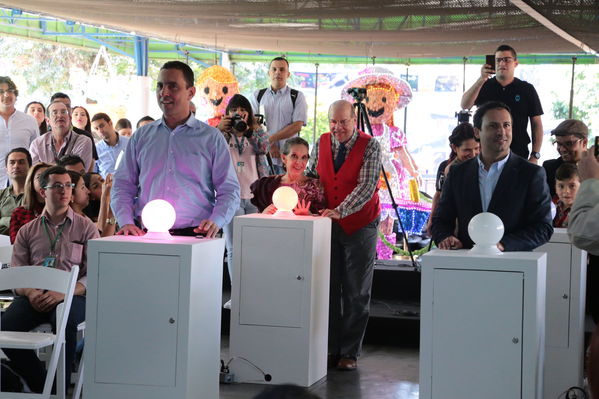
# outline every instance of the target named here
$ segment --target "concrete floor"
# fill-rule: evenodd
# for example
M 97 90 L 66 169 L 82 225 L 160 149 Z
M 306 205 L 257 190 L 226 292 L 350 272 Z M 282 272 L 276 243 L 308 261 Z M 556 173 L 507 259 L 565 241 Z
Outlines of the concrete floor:
M 342 372 L 334 369 L 330 369 L 327 377 L 310 387 L 310 391 L 325 399 L 417 399 L 419 395 L 418 374 L 418 323 L 413 321 L 375 319 L 370 321 L 363 350 L 363 354 L 358 363 L 358 371 Z M 253 384 L 220 384 L 220 399 L 250 399 L 263 390 L 265 386 Z M 228 359 L 228 337 L 223 335 L 222 344 L 222 359 Z

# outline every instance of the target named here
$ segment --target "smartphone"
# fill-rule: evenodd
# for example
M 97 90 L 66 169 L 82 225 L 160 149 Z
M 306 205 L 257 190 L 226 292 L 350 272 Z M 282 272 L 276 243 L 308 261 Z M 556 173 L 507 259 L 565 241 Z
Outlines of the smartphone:
M 490 65 L 493 70 L 494 73 L 495 71 L 495 55 L 486 55 L 485 58 L 485 64 L 486 64 Z
M 596 158 L 599 157 L 599 136 L 595 136 L 595 143 L 594 150 L 594 154 Z

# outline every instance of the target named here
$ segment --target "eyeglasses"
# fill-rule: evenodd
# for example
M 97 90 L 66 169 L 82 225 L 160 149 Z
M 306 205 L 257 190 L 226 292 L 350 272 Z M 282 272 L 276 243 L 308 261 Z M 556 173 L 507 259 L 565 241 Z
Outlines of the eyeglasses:
M 330 120 L 329 123 L 332 124 L 339 124 L 343 126 L 347 126 L 350 125 L 353 121 L 353 119 L 346 119 L 342 120 Z
M 576 143 L 577 143 L 584 139 L 578 139 L 576 140 L 567 141 L 563 142 L 553 141 L 552 144 L 557 148 L 563 147 L 567 149 L 570 149 L 574 147 Z
M 75 184 L 73 183 L 64 184 L 60 183 L 55 183 L 55 184 L 43 187 L 45 188 L 43 189 L 52 189 L 61 191 L 66 190 L 72 190 L 75 186 Z
M 496 58 L 496 63 L 499 64 L 502 62 L 505 62 L 507 64 L 511 63 L 514 59 L 513 57 L 500 57 Z
M 14 89 L 10 89 L 6 90 L 0 89 L 0 96 L 4 95 L 5 94 L 15 94 L 16 90 Z
M 68 115 L 69 113 L 69 111 L 65 109 L 61 110 L 59 110 L 51 111 L 50 114 L 51 116 L 64 115 Z

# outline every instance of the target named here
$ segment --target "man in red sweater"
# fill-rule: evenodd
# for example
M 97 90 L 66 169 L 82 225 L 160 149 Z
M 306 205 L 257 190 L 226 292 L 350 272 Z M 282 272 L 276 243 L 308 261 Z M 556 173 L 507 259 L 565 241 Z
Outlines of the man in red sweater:
M 330 132 L 322 135 L 315 145 L 308 170 L 309 174 L 320 178 L 323 185 L 328 209 L 323 210 L 322 215 L 333 219 L 331 243 L 331 261 L 329 327 L 329 362 L 342 370 L 355 370 L 369 315 L 369 306 L 376 249 L 377 229 L 379 222 L 380 209 L 377 185 L 381 169 L 381 152 L 379 144 L 374 138 L 356 129 L 356 117 L 352 104 L 341 99 L 332 104 L 329 110 Z

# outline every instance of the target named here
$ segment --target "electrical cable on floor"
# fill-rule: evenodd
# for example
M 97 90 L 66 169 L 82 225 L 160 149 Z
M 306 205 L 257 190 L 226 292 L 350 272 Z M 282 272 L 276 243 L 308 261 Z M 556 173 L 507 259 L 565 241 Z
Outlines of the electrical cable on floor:
M 235 356 L 228 361 L 224 367 L 226 371 L 227 370 L 229 369 L 229 366 L 232 361 L 238 359 L 245 361 L 247 363 L 252 366 L 262 374 L 264 378 L 264 380 L 268 382 L 272 380 L 272 376 L 271 375 L 266 373 L 256 365 L 249 360 L 243 357 L 239 356 Z

